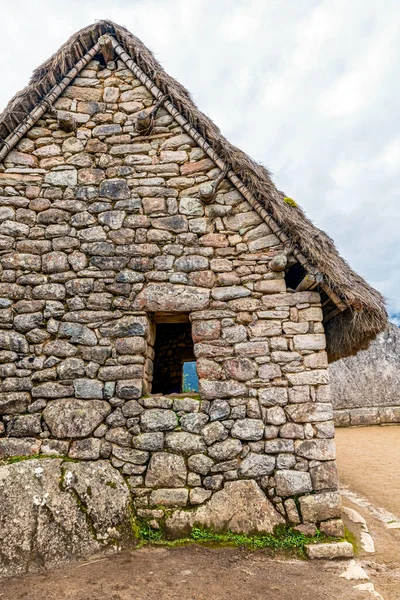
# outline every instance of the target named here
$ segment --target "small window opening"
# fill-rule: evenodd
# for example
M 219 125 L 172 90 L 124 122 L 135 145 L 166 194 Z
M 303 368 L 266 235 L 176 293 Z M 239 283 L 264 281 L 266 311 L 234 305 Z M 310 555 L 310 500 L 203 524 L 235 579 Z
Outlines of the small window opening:
M 305 276 L 306 272 L 304 268 L 300 263 L 296 262 L 295 264 L 290 267 L 287 271 L 285 275 L 286 286 L 290 289 L 295 290 Z
M 193 392 L 198 392 L 198 381 L 196 369 L 196 360 L 194 354 L 190 323 L 188 321 L 184 322 L 157 322 L 157 317 L 155 322 L 156 330 L 154 349 L 154 360 L 152 393 L 157 394 L 175 394 Z

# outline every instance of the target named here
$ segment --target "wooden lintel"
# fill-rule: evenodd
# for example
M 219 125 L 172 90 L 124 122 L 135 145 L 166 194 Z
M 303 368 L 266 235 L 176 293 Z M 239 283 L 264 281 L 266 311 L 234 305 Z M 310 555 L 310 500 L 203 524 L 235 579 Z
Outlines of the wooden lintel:
M 313 286 L 315 287 L 316 285 L 315 279 L 308 274 L 307 273 L 298 285 L 295 290 L 295 292 L 300 292 L 308 290 Z

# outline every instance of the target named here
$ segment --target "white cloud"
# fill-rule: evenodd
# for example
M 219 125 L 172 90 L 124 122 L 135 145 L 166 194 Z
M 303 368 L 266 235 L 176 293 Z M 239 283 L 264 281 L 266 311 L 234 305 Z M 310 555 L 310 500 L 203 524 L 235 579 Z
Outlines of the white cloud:
M 400 266 L 399 237 L 400 207 L 400 140 L 397 127 L 400 72 L 399 56 L 400 44 L 397 28 L 400 16 L 399 0 L 385 0 L 384 4 L 371 0 L 221 0 L 121 0 L 111 3 L 105 0 L 40 0 L 39 5 L 28 0 L 18 0 L 3 10 L 3 31 L 0 49 L 2 76 L 0 107 L 5 105 L 14 93 L 26 85 L 33 69 L 49 57 L 74 32 L 100 18 L 109 18 L 126 27 L 152 49 L 165 68 L 192 92 L 200 108 L 214 120 L 230 140 L 271 169 L 277 186 L 299 202 L 314 221 L 334 238 L 341 252 L 354 268 L 389 299 L 391 314 L 400 313 Z

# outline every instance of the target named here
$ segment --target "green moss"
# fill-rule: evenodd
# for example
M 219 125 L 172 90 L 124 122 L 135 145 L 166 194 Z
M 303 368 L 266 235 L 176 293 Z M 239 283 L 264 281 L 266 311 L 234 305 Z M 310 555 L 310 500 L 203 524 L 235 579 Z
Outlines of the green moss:
M 28 456 L 16 456 L 4 459 L 0 462 L 3 464 L 12 464 L 22 462 L 27 460 L 31 460 L 41 458 L 43 458 L 39 455 L 32 455 Z
M 114 481 L 107 481 L 106 484 L 106 486 L 111 487 L 109 488 L 115 489 L 117 487 L 117 483 Z
M 217 533 L 210 530 L 194 527 L 191 533 L 191 538 L 198 542 L 206 542 L 221 545 L 244 547 L 251 550 L 255 550 L 268 548 L 274 551 L 294 552 L 300 556 L 305 557 L 305 544 L 318 543 L 330 540 L 319 531 L 313 536 L 308 536 L 285 525 L 280 525 L 274 529 L 274 533 L 270 534 L 255 535 L 237 534 L 231 532 Z
M 297 204 L 292 198 L 288 197 L 284 197 L 283 201 L 287 204 L 292 207 L 297 207 Z
M 237 534 L 230 531 L 219 533 L 212 530 L 199 527 L 193 527 L 189 537 L 172 541 L 165 538 L 163 527 L 163 521 L 160 522 L 160 529 L 154 529 L 146 519 L 139 519 L 138 528 L 135 532 L 139 537 L 139 544 L 155 544 L 171 547 L 192 544 L 198 544 L 217 547 L 242 547 L 252 550 L 268 549 L 274 552 L 281 552 L 305 558 L 305 546 L 309 544 L 333 541 L 318 530 L 314 536 L 308 536 L 285 525 L 276 527 L 272 534 L 255 535 Z
M 359 546 L 355 536 L 354 536 L 352 532 L 350 532 L 345 526 L 345 540 L 352 544 L 352 545 L 354 549 L 354 552 L 356 555 L 359 549 Z

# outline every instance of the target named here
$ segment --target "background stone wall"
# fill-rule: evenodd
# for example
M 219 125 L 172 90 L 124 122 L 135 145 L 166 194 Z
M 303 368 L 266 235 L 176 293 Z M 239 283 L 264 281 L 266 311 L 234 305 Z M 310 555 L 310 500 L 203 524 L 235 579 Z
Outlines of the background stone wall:
M 367 350 L 359 352 L 356 356 L 337 361 L 330 366 L 330 372 L 335 421 L 337 426 L 388 424 L 400 422 L 400 331 L 398 327 L 390 323 L 388 329 L 379 335 Z
M 156 526 L 174 507 L 193 507 L 174 516 L 174 529 L 183 529 L 194 522 L 234 528 L 219 509 L 229 495 L 250 513 L 263 506 L 261 523 L 249 520 L 248 529 L 267 531 L 279 522 L 304 523 L 310 532 L 317 522 L 326 533 L 341 534 L 332 412 L 319 293 L 287 291 L 283 272 L 271 272 L 268 261 L 282 250 L 278 239 L 227 180 L 222 183 L 214 200 L 206 206 L 198 198 L 199 184 L 217 178 L 219 170 L 163 110 L 159 110 L 151 136 L 139 136 L 133 127 L 137 112 L 154 104 L 154 99 L 121 63 L 102 70 L 94 60 L 65 91 L 55 106 L 74 115 L 79 124 L 76 134 L 61 132 L 55 119 L 46 114 L 7 157 L 0 171 L 0 459 L 33 455 L 67 457 L 80 460 L 107 459 L 128 480 L 138 515 Z M 190 317 L 200 385 L 200 399 L 151 396 L 155 335 L 153 316 L 162 313 L 183 313 Z M 221 515 L 215 524 L 211 516 Z

